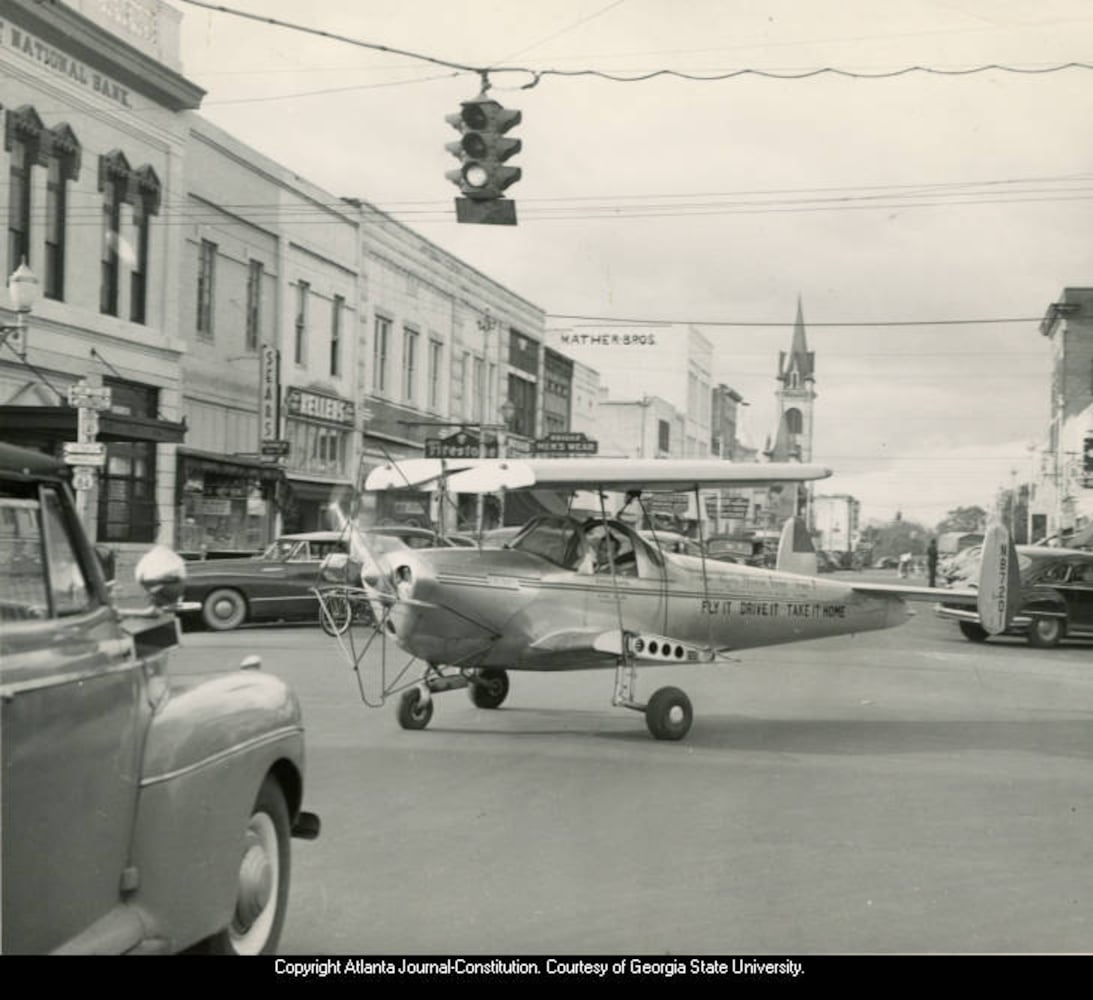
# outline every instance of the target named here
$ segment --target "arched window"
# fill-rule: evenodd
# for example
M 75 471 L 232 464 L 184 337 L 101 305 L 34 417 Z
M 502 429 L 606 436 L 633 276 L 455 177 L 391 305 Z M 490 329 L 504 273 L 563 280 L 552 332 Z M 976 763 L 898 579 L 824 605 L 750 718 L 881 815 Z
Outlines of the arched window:
M 146 165 L 137 169 L 132 175 L 129 192 L 129 199 L 132 203 L 136 245 L 133 249 L 133 254 L 130 290 L 130 320 L 136 323 L 145 323 L 147 316 L 147 287 L 150 229 L 150 217 L 158 213 L 161 194 L 161 185 L 153 167 Z
M 120 231 L 121 205 L 127 198 L 132 170 L 122 151 L 115 150 L 101 157 L 99 163 L 99 189 L 102 193 L 103 242 L 101 256 L 100 312 L 117 317 L 119 287 L 121 235 Z
M 11 274 L 25 259 L 30 267 L 35 265 L 31 252 L 31 173 L 32 167 L 43 163 L 43 136 L 47 133 L 34 107 L 24 106 L 6 113 L 4 145 L 10 156 L 7 210 L 8 209 L 7 268 L 4 274 Z
M 67 124 L 60 124 L 48 132 L 49 143 L 46 212 L 45 252 L 43 290 L 45 297 L 60 301 L 64 299 L 67 214 L 67 183 L 78 178 L 81 162 L 81 147 L 75 134 Z
M 799 434 L 803 433 L 803 417 L 801 411 L 795 408 L 792 408 L 785 411 L 785 421 L 787 430 L 793 434 Z

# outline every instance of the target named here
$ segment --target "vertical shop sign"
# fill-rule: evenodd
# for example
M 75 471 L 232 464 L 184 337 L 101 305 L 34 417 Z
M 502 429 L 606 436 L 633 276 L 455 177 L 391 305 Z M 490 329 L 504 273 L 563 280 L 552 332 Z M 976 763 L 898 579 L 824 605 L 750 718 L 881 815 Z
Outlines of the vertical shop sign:
M 263 345 L 260 354 L 259 405 L 259 452 L 265 443 L 278 441 L 280 428 L 280 351 L 269 345 Z

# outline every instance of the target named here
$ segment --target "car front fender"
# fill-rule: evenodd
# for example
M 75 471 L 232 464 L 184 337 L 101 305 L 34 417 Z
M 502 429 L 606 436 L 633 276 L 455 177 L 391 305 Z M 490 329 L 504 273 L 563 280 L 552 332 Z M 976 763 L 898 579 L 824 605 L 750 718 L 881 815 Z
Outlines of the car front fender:
M 298 700 L 280 679 L 252 670 L 176 680 L 153 718 L 146 745 L 131 866 L 132 899 L 149 916 L 154 936 L 167 942 L 170 951 L 181 950 L 225 927 L 231 918 L 244 846 L 244 833 L 261 784 L 267 775 L 273 775 L 283 790 L 293 822 L 300 815 L 304 766 L 304 734 Z

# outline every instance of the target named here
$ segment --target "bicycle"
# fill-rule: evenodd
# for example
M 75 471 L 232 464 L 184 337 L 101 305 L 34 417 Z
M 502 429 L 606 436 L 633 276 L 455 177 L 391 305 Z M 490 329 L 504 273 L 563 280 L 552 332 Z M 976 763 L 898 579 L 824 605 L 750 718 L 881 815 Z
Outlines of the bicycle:
M 335 637 L 343 634 L 355 623 L 372 624 L 374 617 L 371 607 L 364 592 L 359 589 L 346 586 L 333 586 L 316 590 L 319 601 L 318 621 L 325 633 Z

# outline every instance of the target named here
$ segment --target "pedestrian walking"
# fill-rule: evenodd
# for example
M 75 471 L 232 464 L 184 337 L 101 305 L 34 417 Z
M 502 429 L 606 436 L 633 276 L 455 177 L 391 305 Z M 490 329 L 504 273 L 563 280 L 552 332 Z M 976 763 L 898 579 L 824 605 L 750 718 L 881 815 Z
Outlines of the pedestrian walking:
M 927 553 L 928 586 L 932 588 L 936 586 L 936 580 L 938 561 L 938 550 L 936 538 L 931 538 L 928 544 Z

